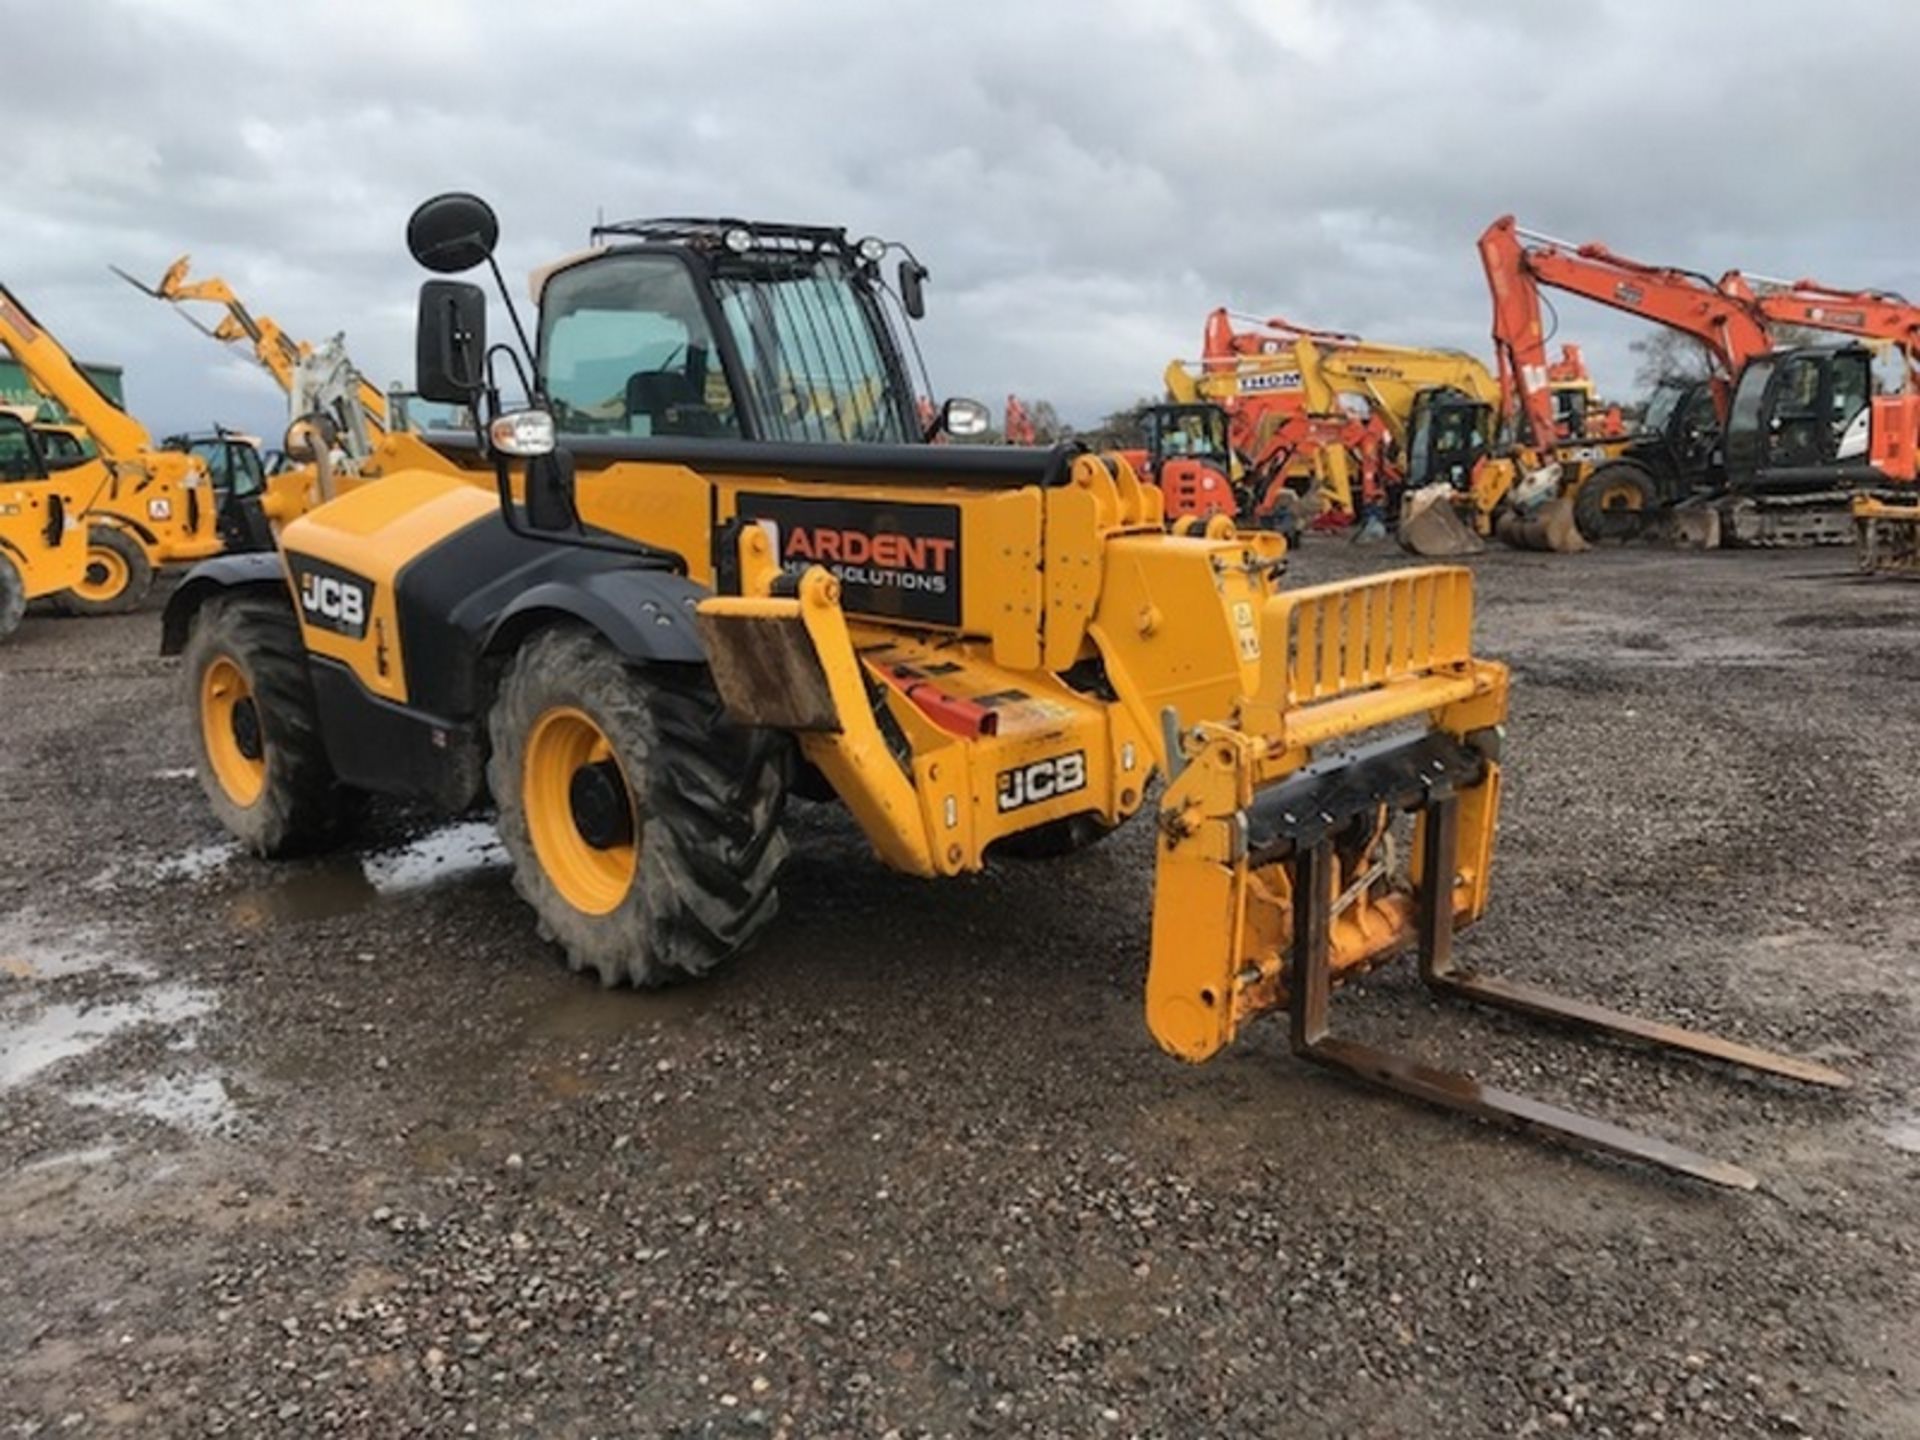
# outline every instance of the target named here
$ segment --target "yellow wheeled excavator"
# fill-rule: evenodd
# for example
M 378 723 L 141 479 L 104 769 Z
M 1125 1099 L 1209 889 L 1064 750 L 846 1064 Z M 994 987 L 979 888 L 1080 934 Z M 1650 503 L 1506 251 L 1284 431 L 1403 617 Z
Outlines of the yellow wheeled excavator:
M 26 373 L 35 391 L 57 403 L 73 423 L 83 429 L 105 467 L 107 483 L 96 492 L 84 512 L 87 562 L 82 579 L 59 596 L 64 607 L 79 614 L 113 613 L 136 608 L 144 598 L 159 567 L 205 559 L 226 549 L 220 534 L 218 507 L 204 466 L 192 455 L 160 449 L 144 427 L 107 394 L 9 291 L 0 286 L 0 342 Z
M 225 826 L 264 856 L 317 848 L 343 834 L 357 790 L 411 796 L 455 811 L 490 800 L 519 891 L 570 963 L 611 983 L 659 984 L 709 971 L 774 925 L 788 789 L 839 798 L 885 865 L 928 878 L 977 872 L 997 854 L 1060 855 L 1148 814 L 1157 850 L 1146 1023 L 1173 1056 L 1205 1061 L 1262 1014 L 1284 1010 L 1301 1056 L 1423 1099 L 1734 1187 L 1755 1183 L 1744 1169 L 1329 1034 L 1329 997 L 1341 983 L 1411 948 L 1434 989 L 1819 1084 L 1845 1085 L 1834 1071 L 1481 975 L 1455 960 L 1454 936 L 1487 908 L 1500 788 L 1508 670 L 1472 650 L 1470 573 L 1434 566 L 1294 591 L 1282 588 L 1285 542 L 1218 517 L 1169 532 L 1160 495 L 1119 458 L 1080 449 L 923 444 L 900 329 L 923 312 L 925 270 L 908 253 L 887 285 L 888 243 L 813 226 L 679 219 L 598 225 L 589 249 L 539 273 L 526 406 L 501 399 L 481 288 L 439 277 L 420 292 L 418 392 L 478 416 L 474 434 L 432 436 L 440 467 L 391 471 L 286 525 L 278 554 L 224 557 L 195 569 L 167 605 L 163 649 L 181 656 L 203 788 Z M 475 196 L 448 194 L 419 207 L 407 228 L 414 257 L 443 276 L 492 262 L 498 222 Z M 983 412 L 949 400 L 949 426 Z

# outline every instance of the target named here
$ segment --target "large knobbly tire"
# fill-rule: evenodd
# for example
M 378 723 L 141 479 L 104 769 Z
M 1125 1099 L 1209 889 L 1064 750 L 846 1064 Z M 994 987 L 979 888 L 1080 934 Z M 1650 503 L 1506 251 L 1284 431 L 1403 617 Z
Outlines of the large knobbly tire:
M 324 750 L 311 681 L 298 624 L 286 600 L 262 594 L 211 599 L 195 616 L 183 657 L 200 784 L 221 821 L 251 852 L 268 858 L 315 851 L 336 840 L 354 809 L 353 796 L 338 784 Z
M 60 607 L 71 615 L 88 616 L 127 613 L 139 608 L 152 588 L 154 571 L 143 548 L 134 537 L 115 525 L 96 524 L 89 528 L 86 578 L 82 584 L 59 595 Z
M 607 984 L 653 986 L 706 972 L 749 944 L 777 913 L 776 877 L 787 848 L 780 826 L 792 757 L 786 735 L 731 725 L 704 669 L 685 665 L 633 666 L 599 636 L 585 629 L 558 626 L 535 635 L 513 656 L 490 716 L 489 784 L 517 890 L 538 915 L 542 936 L 562 945 L 574 969 L 591 969 Z
M 26 602 L 24 581 L 19 570 L 11 558 L 0 552 L 0 640 L 10 635 L 19 627 L 24 615 Z
M 1638 539 L 1648 531 L 1658 502 L 1651 476 L 1637 465 L 1616 463 L 1598 468 L 1579 485 L 1574 504 L 1574 518 L 1582 536 L 1591 543 L 1622 542 Z

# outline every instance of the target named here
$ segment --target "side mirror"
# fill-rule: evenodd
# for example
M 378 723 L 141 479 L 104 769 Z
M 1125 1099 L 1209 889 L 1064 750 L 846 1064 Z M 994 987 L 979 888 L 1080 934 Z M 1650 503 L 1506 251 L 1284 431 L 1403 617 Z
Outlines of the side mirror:
M 486 262 L 493 254 L 499 235 L 499 220 L 487 202 L 468 192 L 450 192 L 424 201 L 413 213 L 407 224 L 407 245 L 414 259 L 425 268 L 441 274 L 457 274 Z
M 468 405 L 485 384 L 484 361 L 486 353 L 485 294 L 478 286 L 459 281 L 427 281 L 420 290 L 416 336 L 416 392 L 429 402 Z
M 924 283 L 929 274 L 926 268 L 910 258 L 901 260 L 898 270 L 898 282 L 903 307 L 910 318 L 917 320 L 924 318 L 925 312 Z

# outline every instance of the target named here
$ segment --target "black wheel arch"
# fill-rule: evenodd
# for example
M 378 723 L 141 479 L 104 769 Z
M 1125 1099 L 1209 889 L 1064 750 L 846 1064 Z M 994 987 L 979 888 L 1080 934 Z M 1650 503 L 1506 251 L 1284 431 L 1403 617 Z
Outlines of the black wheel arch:
M 536 585 L 521 594 L 493 619 L 480 650 L 489 657 L 505 657 L 535 631 L 553 623 L 578 622 L 597 632 L 630 661 L 703 664 L 706 658 L 694 621 L 696 605 L 711 591 L 679 574 L 661 569 L 619 568 L 564 575 Z
M 270 591 L 292 608 L 292 599 L 279 555 L 273 551 L 218 556 L 195 565 L 169 596 L 163 612 L 161 655 L 176 656 L 183 652 L 196 614 L 207 603 L 218 596 L 244 592 L 255 593 Z

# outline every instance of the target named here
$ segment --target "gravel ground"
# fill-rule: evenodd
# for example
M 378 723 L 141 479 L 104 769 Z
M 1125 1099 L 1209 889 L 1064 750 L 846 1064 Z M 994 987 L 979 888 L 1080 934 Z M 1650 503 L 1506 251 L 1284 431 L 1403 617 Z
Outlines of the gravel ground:
M 932 885 L 884 873 L 834 811 L 802 814 L 778 934 L 714 981 L 660 996 L 606 993 L 567 972 L 537 940 L 484 827 L 380 811 L 356 853 L 277 867 L 233 855 L 192 781 L 173 664 L 157 658 L 158 612 L 90 622 L 34 616 L 0 653 L 0 1434 L 276 1435 L 1881 1436 L 1920 1435 L 1920 1060 L 1916 1056 L 1920 589 L 1850 579 L 1840 554 L 1674 556 L 1643 550 L 1564 558 L 1492 553 L 1479 561 L 1481 649 L 1516 667 L 1507 800 L 1492 916 L 1461 943 L 1467 958 L 1588 996 L 1830 1059 L 1860 1081 L 1838 1098 L 1605 1045 L 1427 998 L 1392 970 L 1337 1002 L 1352 1032 L 1737 1159 L 1763 1177 L 1759 1193 L 1725 1194 L 1417 1108 L 1294 1063 L 1277 1021 L 1197 1070 L 1160 1055 L 1140 1020 L 1152 839 L 1142 825 L 1074 859 Z M 1302 580 L 1376 563 L 1329 542 L 1300 557 Z

